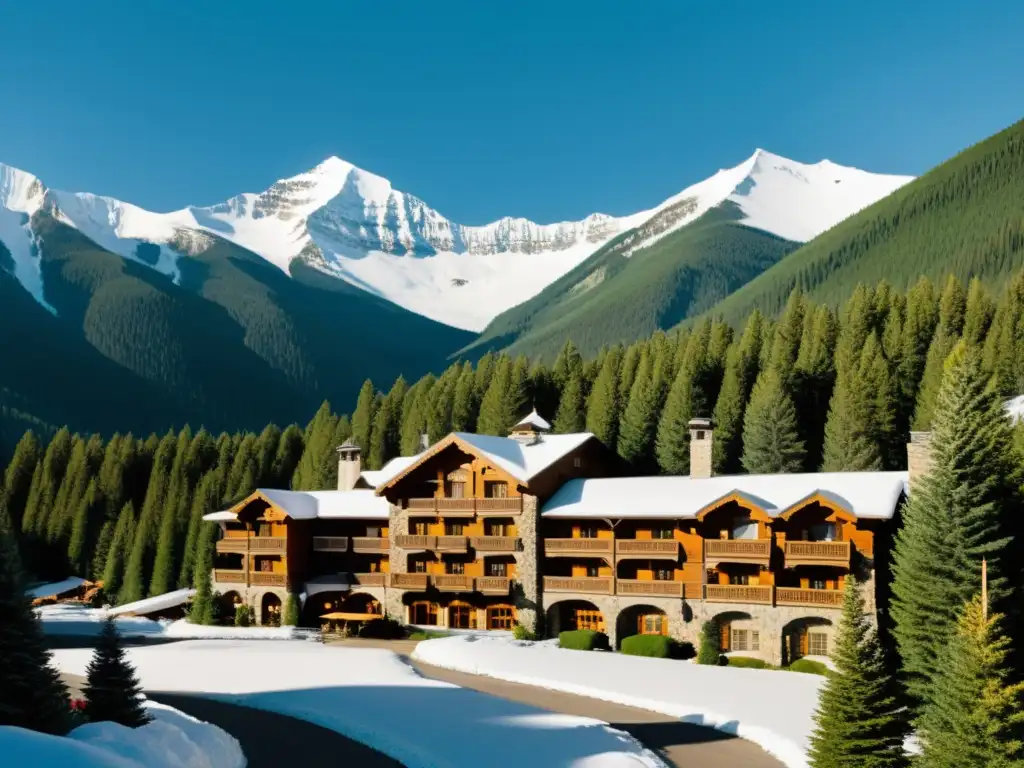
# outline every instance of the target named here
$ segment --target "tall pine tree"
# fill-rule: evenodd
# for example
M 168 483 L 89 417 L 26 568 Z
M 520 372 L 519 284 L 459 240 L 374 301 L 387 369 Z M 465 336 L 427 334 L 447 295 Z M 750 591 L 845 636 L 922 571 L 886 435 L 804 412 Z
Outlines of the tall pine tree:
M 799 439 L 796 411 L 783 386 L 781 378 L 772 368 L 763 372 L 754 386 L 744 419 L 742 465 L 747 472 L 761 474 L 798 472 L 802 469 L 805 457 L 804 443 Z

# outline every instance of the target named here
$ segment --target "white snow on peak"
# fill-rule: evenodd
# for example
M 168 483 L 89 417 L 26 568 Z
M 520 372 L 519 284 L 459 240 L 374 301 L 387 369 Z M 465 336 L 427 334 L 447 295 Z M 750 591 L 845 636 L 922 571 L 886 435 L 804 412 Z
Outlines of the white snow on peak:
M 17 277 L 43 304 L 42 285 L 25 217 L 50 202 L 56 215 L 107 249 L 151 267 L 177 281 L 179 257 L 201 251 L 213 234 L 254 252 L 289 274 L 296 259 L 411 311 L 452 326 L 479 332 L 499 313 L 528 300 L 620 234 L 619 251 L 625 258 L 728 201 L 739 207 L 744 224 L 802 243 L 905 184 L 911 177 L 873 174 L 823 161 L 809 166 L 758 149 L 749 159 L 688 187 L 653 208 L 621 217 L 595 213 L 580 220 L 541 225 L 523 218 L 506 217 L 478 227 L 454 223 L 418 198 L 394 188 L 389 180 L 332 156 L 309 171 L 276 182 L 261 193 L 243 193 L 219 204 L 158 214 L 112 198 L 83 193 L 50 192 L 32 175 L 0 164 L 0 237 L 14 254 Z

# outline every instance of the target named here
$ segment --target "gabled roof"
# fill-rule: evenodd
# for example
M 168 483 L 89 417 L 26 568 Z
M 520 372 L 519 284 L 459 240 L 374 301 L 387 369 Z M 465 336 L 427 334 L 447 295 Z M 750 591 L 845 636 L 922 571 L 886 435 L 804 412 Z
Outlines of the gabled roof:
M 452 433 L 417 456 L 400 472 L 377 486 L 378 493 L 385 487 L 389 486 L 426 460 L 452 445 L 481 458 L 507 473 L 521 483 L 526 483 L 562 458 L 592 439 L 596 439 L 592 433 L 578 433 L 558 435 L 545 435 L 533 443 L 525 444 L 512 438 L 457 432 Z
M 516 424 L 515 427 L 530 426 L 542 431 L 547 431 L 551 429 L 551 424 L 539 415 L 535 408 L 530 413 Z
M 321 518 L 332 519 L 350 518 L 355 519 L 386 519 L 389 514 L 389 506 L 386 499 L 376 496 L 372 490 L 332 491 L 293 491 L 277 489 L 257 489 L 254 495 L 259 495 L 285 512 L 291 519 L 304 520 Z M 233 509 L 206 514 L 203 519 L 209 521 L 233 520 L 237 518 L 237 509 L 241 505 L 236 505 Z
M 718 476 L 707 478 L 671 476 L 577 479 L 568 481 L 543 505 L 542 515 L 546 517 L 589 518 L 693 518 L 719 501 L 735 497 L 749 499 L 772 517 L 777 517 L 818 495 L 859 518 L 890 519 L 907 484 L 907 471 L 893 472 L 851 472 Z
M 365 470 L 361 472 L 361 478 L 372 488 L 376 488 L 385 483 L 402 472 L 416 460 L 419 454 L 413 456 L 397 457 L 392 459 L 379 470 Z

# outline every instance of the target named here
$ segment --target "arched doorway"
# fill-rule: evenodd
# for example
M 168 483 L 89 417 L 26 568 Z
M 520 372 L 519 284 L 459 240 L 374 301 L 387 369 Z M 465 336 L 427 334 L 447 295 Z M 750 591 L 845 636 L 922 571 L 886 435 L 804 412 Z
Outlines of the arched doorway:
M 547 623 L 550 633 L 554 636 L 563 631 L 583 629 L 590 629 L 602 632 L 607 631 L 604 615 L 598 607 L 589 601 L 579 600 L 559 601 L 550 606 L 547 612 Z
M 649 605 L 635 605 L 624 608 L 620 613 L 616 623 L 616 637 L 619 644 L 626 637 L 639 634 L 650 635 L 669 635 L 668 618 L 662 609 Z
M 448 612 L 448 627 L 454 629 L 475 629 L 477 625 L 477 609 L 465 602 L 456 600 L 449 603 L 447 610 Z
M 280 598 L 275 594 L 271 592 L 264 593 L 261 604 L 260 624 L 268 626 L 279 626 L 281 619 L 281 609 L 282 603 Z
M 219 596 L 217 601 L 218 613 L 217 621 L 221 624 L 233 624 L 235 619 L 236 610 L 236 606 L 241 605 L 243 601 L 240 593 L 234 590 L 229 590 Z
M 762 652 L 760 632 L 760 627 L 757 621 L 753 619 L 749 613 L 738 611 L 728 611 L 716 615 L 714 619 L 719 631 L 720 644 L 719 649 L 721 653 L 730 653 L 758 655 Z
M 784 665 L 790 664 L 794 661 L 805 656 L 814 656 L 827 657 L 832 650 L 834 635 L 834 627 L 830 620 L 819 617 L 805 617 L 790 622 L 783 627 L 782 636 L 782 660 Z
M 383 616 L 383 608 L 378 599 L 371 595 L 366 593 L 354 593 L 345 598 L 342 605 L 341 610 L 347 613 L 360 614 L 371 614 L 379 616 Z

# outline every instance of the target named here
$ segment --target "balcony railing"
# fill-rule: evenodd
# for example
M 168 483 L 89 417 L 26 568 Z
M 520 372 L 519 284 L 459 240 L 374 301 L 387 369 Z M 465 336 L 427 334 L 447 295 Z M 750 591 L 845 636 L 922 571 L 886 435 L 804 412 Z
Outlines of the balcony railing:
M 252 553 L 284 553 L 287 549 L 287 537 L 247 537 L 234 536 L 223 538 L 217 541 L 216 551 L 224 553 L 243 553 L 248 551 Z
M 615 540 L 608 538 L 549 538 L 544 540 L 544 551 L 546 556 L 573 555 L 612 555 Z
M 615 553 L 617 558 L 660 558 L 677 559 L 679 551 L 679 542 L 672 539 L 617 539 L 615 543 Z
M 835 566 L 849 568 L 851 556 L 851 543 L 847 541 L 820 542 L 798 541 L 787 541 L 784 546 L 785 560 L 785 567 L 793 567 L 803 565 L 814 565 Z
M 473 590 L 473 577 L 461 574 L 438 574 L 431 576 L 431 581 L 434 587 L 439 591 L 460 592 L 469 592 Z
M 214 581 L 221 583 L 238 583 L 243 584 L 246 582 L 245 571 L 237 570 L 218 569 L 214 571 Z
M 486 594 L 498 594 L 505 595 L 509 594 L 512 579 L 508 577 L 476 577 L 476 590 L 481 593 Z
M 470 543 L 473 548 L 480 552 L 514 552 L 518 550 L 519 538 L 511 536 L 475 536 L 470 538 Z
M 544 581 L 544 590 L 552 592 L 567 592 L 611 595 L 613 588 L 613 581 L 611 577 L 557 577 L 545 576 Z
M 390 585 L 395 588 L 425 590 L 428 583 L 428 574 L 424 573 L 392 573 L 390 576 Z
M 314 551 L 327 552 L 344 552 L 348 550 L 348 537 L 323 537 L 317 536 L 313 538 L 313 547 Z
M 714 602 L 728 602 L 747 603 L 772 604 L 773 600 L 773 587 L 756 585 L 717 585 L 707 584 L 705 588 L 705 599 Z
M 282 573 L 264 572 L 250 572 L 249 577 L 249 584 L 256 586 L 285 586 L 287 582 L 286 574 Z
M 646 580 L 616 579 L 616 595 L 630 595 L 659 596 L 683 598 L 683 582 L 662 580 Z
M 352 584 L 360 586 L 377 586 L 381 587 L 386 586 L 387 574 L 382 572 L 374 572 L 370 573 L 351 573 Z
M 467 537 L 463 535 L 461 536 L 438 536 L 436 542 L 436 550 L 440 552 L 455 553 L 463 553 L 467 552 L 468 546 Z
M 389 537 L 352 537 L 351 546 L 353 552 L 360 553 L 378 553 L 387 552 L 389 548 Z
M 841 608 L 843 597 L 843 590 L 827 590 L 777 587 L 775 601 L 777 605 L 786 605 Z
M 522 504 L 521 496 L 508 498 L 468 498 L 458 499 L 416 498 L 406 499 L 406 509 L 412 513 L 429 514 L 437 514 L 447 517 L 470 517 L 476 514 L 487 516 L 518 514 L 521 510 Z
M 705 561 L 711 563 L 720 562 L 755 563 L 767 565 L 770 560 L 772 539 L 745 539 L 724 540 L 706 539 L 704 543 L 704 553 Z
M 437 542 L 437 536 L 431 535 L 397 535 L 395 540 L 398 547 L 405 549 L 432 550 L 436 548 Z

